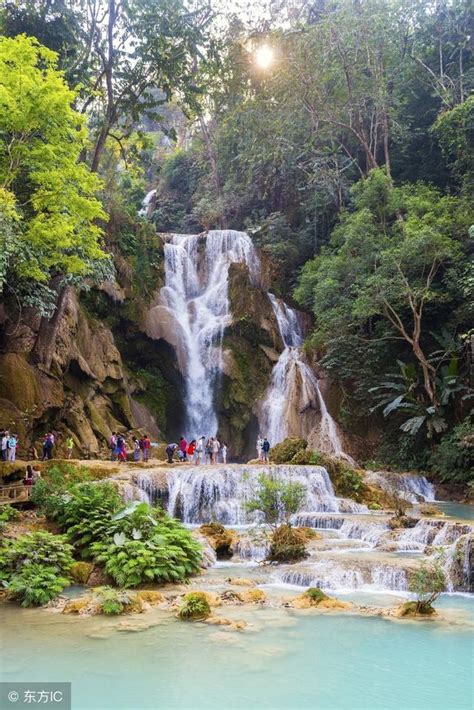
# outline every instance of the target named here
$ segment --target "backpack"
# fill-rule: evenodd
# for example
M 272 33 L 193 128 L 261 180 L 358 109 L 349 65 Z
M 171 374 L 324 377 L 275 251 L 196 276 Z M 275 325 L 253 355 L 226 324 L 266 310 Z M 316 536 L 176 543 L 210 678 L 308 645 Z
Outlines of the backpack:
M 268 441 L 264 441 L 262 446 L 262 450 L 267 454 L 270 449 L 270 444 Z

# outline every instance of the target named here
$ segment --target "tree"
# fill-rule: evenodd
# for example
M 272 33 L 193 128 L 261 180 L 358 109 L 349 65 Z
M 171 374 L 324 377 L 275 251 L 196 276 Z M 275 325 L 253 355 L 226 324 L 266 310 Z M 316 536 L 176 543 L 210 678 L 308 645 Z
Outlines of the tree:
M 459 275 L 467 270 L 464 257 L 468 247 L 468 228 L 472 218 L 469 207 L 448 196 L 442 197 L 433 188 L 420 184 L 392 188 L 390 179 L 380 170 L 376 170 L 353 188 L 355 211 L 343 213 L 338 227 L 333 231 L 330 248 L 314 261 L 305 265 L 296 294 L 297 299 L 307 303 L 312 296 L 316 320 L 316 337 L 322 342 L 346 334 L 366 339 L 399 340 L 407 346 L 421 372 L 425 400 L 437 411 L 440 403 L 436 380 L 438 367 L 429 359 L 425 344 L 429 334 L 426 323 L 438 304 L 442 306 L 446 302 L 450 268 Z M 454 302 L 459 296 L 454 290 L 451 294 Z
M 439 557 L 428 561 L 424 560 L 419 566 L 411 575 L 409 582 L 409 590 L 416 595 L 415 609 L 415 613 L 429 614 L 433 612 L 432 606 L 446 588 L 446 576 L 442 566 L 442 561 Z
M 306 493 L 306 489 L 304 485 L 298 482 L 288 482 L 279 480 L 268 474 L 262 473 L 258 479 L 258 486 L 253 499 L 247 502 L 246 506 L 247 512 L 261 511 L 264 516 L 265 523 L 273 528 L 277 528 L 279 524 L 283 521 L 285 525 L 289 526 L 291 516 L 297 512 L 305 499 Z
M 2 219 L 7 221 L 9 226 L 2 234 L 2 271 L 0 281 L 4 284 L 6 276 L 19 293 L 33 293 L 35 283 L 53 287 L 64 277 L 86 277 L 92 273 L 96 264 L 107 256 L 101 248 L 102 229 L 98 221 L 107 219 L 97 195 L 102 184 L 78 158 L 87 138 L 84 118 L 71 107 L 76 95 L 67 86 L 57 67 L 57 57 L 55 53 L 42 46 L 33 38 L 21 36 L 14 39 L 0 38 L 0 195 Z

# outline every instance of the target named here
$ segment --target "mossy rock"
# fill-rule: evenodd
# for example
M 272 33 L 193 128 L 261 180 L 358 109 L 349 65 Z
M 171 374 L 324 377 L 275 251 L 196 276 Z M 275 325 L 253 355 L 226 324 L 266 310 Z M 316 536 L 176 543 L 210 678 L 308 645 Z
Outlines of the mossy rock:
M 292 462 L 292 459 L 301 451 L 307 449 L 307 442 L 305 439 L 297 437 L 290 437 L 283 440 L 283 441 L 270 449 L 270 457 L 271 461 L 277 464 L 283 464 Z
M 224 526 L 218 523 L 212 522 L 201 526 L 198 530 L 198 532 L 205 536 L 215 551 L 218 559 L 230 559 L 233 554 L 233 547 L 235 543 L 235 534 L 232 530 L 227 530 Z
M 162 593 L 158 591 L 154 590 L 137 590 L 136 595 L 144 602 L 151 605 L 155 605 L 161 603 L 166 599 Z
M 78 614 L 84 611 L 91 603 L 92 599 L 92 595 L 88 595 L 73 599 L 68 601 L 63 609 L 62 613 L 67 614 Z
M 375 511 L 382 510 L 382 506 L 380 504 L 373 502 L 369 503 L 368 504 L 368 509 L 371 510 Z
M 328 600 L 330 597 L 323 592 L 320 588 L 315 588 L 311 587 L 302 595 L 309 599 L 311 604 L 315 606 L 319 605 L 323 601 Z
M 3 397 L 13 403 L 19 410 L 32 416 L 35 408 L 40 404 L 42 399 L 41 392 L 37 378 L 37 373 L 33 367 L 28 363 L 24 356 L 18 353 L 6 353 L 0 356 L 0 385 Z
M 434 505 L 428 504 L 426 503 L 419 506 L 418 509 L 421 515 L 433 517 L 434 516 L 442 516 L 445 514 L 441 510 Z
M 297 529 L 287 525 L 282 525 L 275 530 L 272 536 L 270 548 L 268 556 L 269 561 L 284 563 L 290 563 L 305 559 L 308 555 L 305 545 L 307 539 L 305 535 L 301 533 Z
M 94 569 L 94 564 L 88 562 L 82 561 L 78 561 L 73 564 L 70 571 L 70 575 L 74 582 L 78 584 L 87 584 L 89 578 L 91 574 Z
M 420 616 L 429 617 L 437 614 L 437 613 L 433 606 L 427 603 L 423 602 L 412 601 L 408 601 L 402 605 L 399 609 L 399 617 L 411 617 Z
M 242 599 L 243 603 L 259 604 L 263 604 L 266 600 L 266 596 L 262 589 L 251 589 L 243 592 L 239 593 Z
M 205 620 L 211 613 L 211 609 L 207 598 L 205 592 L 191 592 L 183 596 L 181 601 L 177 615 L 179 619 L 187 621 Z
M 318 540 L 322 539 L 322 535 L 314 529 L 306 526 L 294 528 L 305 540 Z

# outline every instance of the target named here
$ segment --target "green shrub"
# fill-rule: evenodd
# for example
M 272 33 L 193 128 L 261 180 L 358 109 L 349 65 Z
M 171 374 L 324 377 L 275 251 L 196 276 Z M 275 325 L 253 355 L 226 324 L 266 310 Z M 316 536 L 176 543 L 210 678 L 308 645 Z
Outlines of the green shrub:
M 113 484 L 105 482 L 101 483 L 87 483 L 75 484 L 64 498 L 62 509 L 57 509 L 56 520 L 62 530 L 66 532 L 69 539 L 80 552 L 83 558 L 89 558 L 91 554 L 91 544 L 102 539 L 111 533 L 113 515 L 123 507 L 123 503 Z
M 303 595 L 309 598 L 312 604 L 317 605 L 323 601 L 330 598 L 319 588 L 309 588 Z
M 94 590 L 94 594 L 99 604 L 101 612 L 106 615 L 118 615 L 123 613 L 128 610 L 133 603 L 134 599 L 132 595 L 124 590 L 119 590 L 106 586 L 104 587 L 100 587 Z
M 271 448 L 270 453 L 270 460 L 277 464 L 282 464 L 291 462 L 293 458 L 298 452 L 307 448 L 307 442 L 305 439 L 296 437 L 290 437 Z
M 67 542 L 65 536 L 58 536 L 42 530 L 24 535 L 16 539 L 5 541 L 0 550 L 0 557 L 1 579 L 7 590 L 8 597 L 20 601 L 22 606 L 40 605 L 45 604 L 55 597 L 70 583 L 69 573 L 73 564 L 72 547 Z
M 55 464 L 43 472 L 42 478 L 39 479 L 32 488 L 31 495 L 31 501 L 37 505 L 46 515 L 49 519 L 55 519 L 59 513 L 63 511 L 65 504 L 68 499 L 67 494 L 70 488 L 77 484 L 91 479 L 91 475 L 88 469 L 84 467 L 78 467 L 68 464 Z
M 409 580 L 409 591 L 415 594 L 416 596 L 414 613 L 427 614 L 434 614 L 433 605 L 440 595 L 446 588 L 446 576 L 442 564 L 442 557 L 438 556 L 434 559 L 426 560 L 422 561 L 417 570 L 412 573 Z M 410 613 L 407 607 L 406 614 Z
M 200 592 L 192 592 L 185 595 L 182 600 L 178 612 L 178 617 L 183 620 L 201 620 L 207 618 L 211 612 L 210 606 L 204 593 Z
M 445 435 L 429 459 L 429 468 L 438 475 L 441 481 L 445 482 L 450 481 L 462 483 L 474 484 L 474 427 L 472 418 L 468 417 L 459 425 L 454 428 L 451 432 Z
M 7 597 L 13 600 L 19 601 L 23 607 L 48 604 L 47 603 L 58 596 L 69 583 L 69 579 L 58 575 L 54 568 L 49 566 L 37 563 L 33 563 L 23 566 L 21 570 L 12 576 L 11 580 L 7 587 Z
M 113 538 L 93 543 L 91 549 L 94 559 L 105 566 L 105 570 L 119 586 L 126 588 L 135 587 L 145 582 L 182 582 L 198 571 L 202 558 L 200 545 L 182 525 L 164 515 L 145 536 L 140 529 L 133 528 L 131 538 L 123 531 L 115 532 Z
M 258 485 L 253 498 L 245 503 L 245 507 L 248 512 L 252 512 L 259 511 L 263 513 L 265 522 L 271 526 L 275 526 L 283 519 L 288 526 L 290 517 L 299 510 L 306 496 L 306 489 L 304 485 L 298 482 L 289 481 L 291 482 L 282 481 L 266 473 L 261 473 L 258 479 Z
M 20 514 L 13 506 L 9 505 L 4 505 L 0 513 L 0 522 L 6 522 L 15 521 L 20 518 Z

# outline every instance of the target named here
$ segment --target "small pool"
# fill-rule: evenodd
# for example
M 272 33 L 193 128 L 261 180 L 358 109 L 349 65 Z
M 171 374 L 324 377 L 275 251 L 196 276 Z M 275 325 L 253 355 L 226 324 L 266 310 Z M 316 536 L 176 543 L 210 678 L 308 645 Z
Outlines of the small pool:
M 456 503 L 452 502 L 437 502 L 433 504 L 448 516 L 473 521 L 474 519 L 474 505 Z
M 228 632 L 219 627 L 178 622 L 157 610 L 130 621 L 143 626 L 141 631 L 123 630 L 124 620 L 99 617 L 80 619 L 38 610 L 23 610 L 10 604 L 1 606 L 2 681 L 72 681 L 73 710 L 139 710 L 144 707 L 165 710 L 211 710 L 225 708 L 244 710 L 267 708 L 274 710 L 472 710 L 472 627 L 465 623 L 467 613 L 474 609 L 473 598 L 444 596 L 441 606 L 454 609 L 452 624 L 432 622 L 401 622 L 347 615 L 316 615 L 272 608 L 257 609 L 239 608 L 233 612 L 251 624 L 245 632 Z

